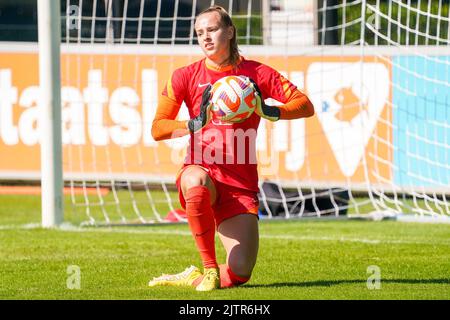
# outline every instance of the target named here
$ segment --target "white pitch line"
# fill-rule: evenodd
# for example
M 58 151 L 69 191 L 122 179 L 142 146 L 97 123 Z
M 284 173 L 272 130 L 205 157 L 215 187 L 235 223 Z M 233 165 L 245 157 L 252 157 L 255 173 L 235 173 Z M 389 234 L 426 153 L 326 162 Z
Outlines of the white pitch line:
M 344 242 L 348 242 L 368 244 L 403 244 L 448 245 L 450 246 L 450 241 L 426 241 L 414 239 L 415 240 L 385 239 L 355 238 L 349 237 L 311 236 L 299 236 L 275 234 L 260 234 L 261 239 L 285 240 L 300 241 L 321 241 Z M 178 230 L 155 230 L 150 228 L 138 230 L 128 229 L 124 229 L 127 227 L 103 228 L 82 228 L 68 224 L 66 224 L 55 230 L 66 232 L 91 232 L 114 233 L 139 234 L 152 234 L 174 236 L 191 236 L 191 232 Z M 27 230 L 41 228 L 40 224 L 28 224 L 26 225 L 0 225 L 0 231 L 5 230 Z

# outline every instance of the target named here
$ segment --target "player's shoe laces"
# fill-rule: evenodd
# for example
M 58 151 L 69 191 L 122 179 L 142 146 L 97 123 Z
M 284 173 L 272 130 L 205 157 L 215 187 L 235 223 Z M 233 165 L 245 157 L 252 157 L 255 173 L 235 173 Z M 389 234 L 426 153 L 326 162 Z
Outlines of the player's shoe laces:
M 164 274 L 161 276 L 153 279 L 147 284 L 151 287 L 156 286 L 191 286 L 194 281 L 203 274 L 201 272 L 196 266 L 191 266 L 187 268 L 182 272 L 177 274 Z
M 197 285 L 196 290 L 199 291 L 209 291 L 220 288 L 220 273 L 218 268 L 205 268 L 204 271 L 204 276 L 201 282 Z

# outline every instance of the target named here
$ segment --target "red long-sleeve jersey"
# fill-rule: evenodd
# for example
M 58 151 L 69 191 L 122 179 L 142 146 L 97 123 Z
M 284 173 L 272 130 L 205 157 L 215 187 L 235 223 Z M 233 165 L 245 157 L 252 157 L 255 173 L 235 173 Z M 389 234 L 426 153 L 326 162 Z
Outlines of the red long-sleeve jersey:
M 292 119 L 310 116 L 314 113 L 313 107 L 307 96 L 302 93 L 289 81 L 274 69 L 264 64 L 254 61 L 241 58 L 237 68 L 230 66 L 218 69 L 208 65 L 205 59 L 175 70 L 163 91 L 153 124 L 152 133 L 156 140 L 165 139 L 182 135 L 186 133 L 186 122 L 175 120 L 183 100 L 187 106 L 191 119 L 199 114 L 203 92 L 208 84 L 213 84 L 223 77 L 233 75 L 241 75 L 249 77 L 257 83 L 264 99 L 272 98 L 284 104 L 280 108 L 280 119 Z M 240 123 L 223 123 L 219 121 L 212 121 L 199 132 L 191 135 L 189 146 L 184 165 L 198 164 L 208 169 L 217 181 L 247 190 L 258 191 L 258 178 L 256 158 L 256 132 L 261 118 L 254 112 L 248 119 Z

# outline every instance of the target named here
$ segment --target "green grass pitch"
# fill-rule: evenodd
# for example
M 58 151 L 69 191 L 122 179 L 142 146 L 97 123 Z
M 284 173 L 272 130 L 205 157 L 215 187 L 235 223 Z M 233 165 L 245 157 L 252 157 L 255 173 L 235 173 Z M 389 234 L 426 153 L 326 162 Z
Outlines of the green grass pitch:
M 311 299 L 450 299 L 450 225 L 404 223 L 389 221 L 374 222 L 317 220 L 273 221 L 260 220 L 260 252 L 252 278 L 247 284 L 238 288 L 218 290 L 206 293 L 197 292 L 192 288 L 146 287 L 149 279 L 162 273 L 180 272 L 192 264 L 200 266 L 200 261 L 187 225 L 101 228 L 70 228 L 66 230 L 48 230 L 36 227 L 27 227 L 26 223 L 38 223 L 40 219 L 40 202 L 38 196 L 11 196 L 1 195 L 0 200 L 0 299 L 184 299 L 188 300 L 215 299 L 258 299 L 269 300 L 286 299 L 290 300 Z M 80 289 L 68 289 L 68 281 L 72 275 L 69 266 L 78 266 L 80 273 Z M 374 288 L 373 275 L 374 266 L 379 270 L 380 286 Z M 219 262 L 224 262 L 224 250 L 217 240 Z

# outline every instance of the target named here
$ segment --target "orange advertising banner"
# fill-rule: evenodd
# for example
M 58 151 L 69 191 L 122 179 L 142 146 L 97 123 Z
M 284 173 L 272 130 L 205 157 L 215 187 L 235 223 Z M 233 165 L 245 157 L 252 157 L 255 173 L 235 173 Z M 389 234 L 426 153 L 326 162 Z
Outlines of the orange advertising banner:
M 269 65 L 284 74 L 311 98 L 317 113 L 312 118 L 272 123 L 262 121 L 258 131 L 257 144 L 260 176 L 285 181 L 329 184 L 362 183 L 373 180 L 391 181 L 392 145 L 391 102 L 391 68 L 386 58 L 351 56 L 278 56 L 263 55 L 246 57 Z M 173 180 L 184 159 L 188 136 L 170 141 L 155 142 L 151 136 L 151 125 L 160 94 L 173 70 L 198 60 L 201 56 L 127 54 L 67 53 L 61 56 L 64 175 L 74 179 L 108 179 L 112 177 L 129 177 L 136 180 L 165 178 Z M 0 179 L 39 178 L 40 158 L 38 116 L 39 80 L 38 57 L 37 53 L 0 52 Z M 183 107 L 178 119 L 188 119 L 187 111 Z

